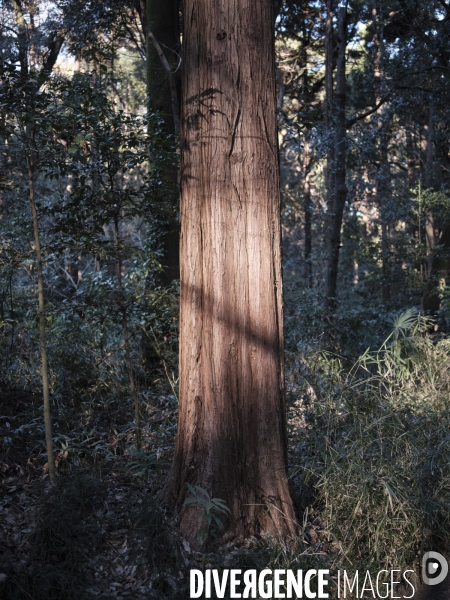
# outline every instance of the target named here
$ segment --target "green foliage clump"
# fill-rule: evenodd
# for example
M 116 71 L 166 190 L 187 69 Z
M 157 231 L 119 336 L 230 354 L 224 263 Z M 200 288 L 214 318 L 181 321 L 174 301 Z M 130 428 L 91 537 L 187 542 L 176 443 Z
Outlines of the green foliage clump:
M 199 486 L 193 486 L 187 483 L 187 487 L 192 495 L 185 500 L 184 505 L 195 505 L 201 509 L 202 525 L 199 530 L 197 536 L 197 541 L 200 547 L 204 544 L 207 539 L 209 534 L 215 531 L 213 524 L 220 530 L 224 530 L 224 525 L 219 515 L 231 514 L 230 510 L 223 500 L 219 498 L 211 498 L 207 491 L 203 488 Z
M 22 167 L 29 140 L 22 132 L 33 124 L 36 160 L 37 211 L 42 242 L 51 399 L 60 409 L 95 403 L 105 406 L 130 396 L 129 369 L 125 363 L 123 321 L 127 323 L 129 352 L 139 391 L 157 371 L 176 380 L 177 289 L 159 287 L 162 255 L 161 237 L 166 225 L 166 212 L 178 202 L 177 186 L 162 175 L 168 170 L 176 170 L 178 157 L 172 137 L 164 134 L 160 117 L 149 113 L 145 118 L 118 109 L 105 90 L 93 85 L 91 75 L 78 73 L 70 80 L 56 76 L 39 92 L 28 95 L 26 85 L 13 69 L 5 75 L 0 94 L 7 115 L 0 132 L 9 142 L 12 186 L 8 185 L 3 217 L 0 221 L 0 346 L 1 380 L 5 388 L 41 390 L 39 336 L 36 315 L 36 270 L 26 186 Z M 152 356 L 148 357 L 148 337 L 155 348 Z

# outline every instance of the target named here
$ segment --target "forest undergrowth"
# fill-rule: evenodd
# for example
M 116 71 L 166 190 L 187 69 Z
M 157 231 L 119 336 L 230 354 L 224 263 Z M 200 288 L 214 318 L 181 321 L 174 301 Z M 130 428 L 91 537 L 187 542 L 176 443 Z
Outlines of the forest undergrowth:
M 13 599 L 158 598 L 188 598 L 188 573 L 190 568 L 329 568 L 334 577 L 338 568 L 371 570 L 416 568 L 422 552 L 431 548 L 448 552 L 450 480 L 449 388 L 450 340 L 435 335 L 431 321 L 412 310 L 396 316 L 386 327 L 392 332 L 378 350 L 367 350 L 354 362 L 323 348 L 322 342 L 304 344 L 301 340 L 287 352 L 286 374 L 288 402 L 290 481 L 300 526 L 300 537 L 289 545 L 266 539 L 253 539 L 244 544 L 219 545 L 220 532 L 211 533 L 199 553 L 177 537 L 173 515 L 161 505 L 158 494 L 163 485 L 172 456 L 177 413 L 176 391 L 166 363 L 155 370 L 149 391 L 140 394 L 143 422 L 143 449 L 135 451 L 134 430 L 130 422 L 133 411 L 132 402 L 121 389 L 108 403 L 65 401 L 56 402 L 54 439 L 59 483 L 53 488 L 49 485 L 43 441 L 43 431 L 39 393 L 2 389 L 1 433 L 4 450 L 1 461 L 2 490 L 0 512 L 2 527 L 0 571 L 7 577 L 0 584 L 0 598 Z
M 298 412 L 304 419 L 303 427 L 295 428 L 299 443 L 293 450 L 292 477 L 298 489 L 314 488 L 313 514 L 319 514 L 325 525 L 327 533 L 339 546 L 344 564 L 377 572 L 381 569 L 413 569 L 423 553 L 432 548 L 448 553 L 449 523 L 450 474 L 448 455 L 450 447 L 448 398 L 450 381 L 448 368 L 450 345 L 447 337 L 437 338 L 431 334 L 433 322 L 416 311 L 410 310 L 396 316 L 391 323 L 391 333 L 378 350 L 366 350 L 350 368 L 345 368 L 345 360 L 334 353 L 310 348 L 301 353 L 291 355 L 291 386 L 295 393 L 299 393 L 298 382 L 303 381 L 303 404 Z

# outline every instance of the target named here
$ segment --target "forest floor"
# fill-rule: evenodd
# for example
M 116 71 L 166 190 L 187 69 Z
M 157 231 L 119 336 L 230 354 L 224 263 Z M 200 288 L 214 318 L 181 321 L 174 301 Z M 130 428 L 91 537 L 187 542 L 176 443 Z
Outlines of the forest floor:
M 146 423 L 143 431 L 145 452 L 132 453 L 134 438 L 123 410 L 73 412 L 70 419 L 61 412 L 53 435 L 61 442 L 56 454 L 58 485 L 53 489 L 48 480 L 38 395 L 11 393 L 1 396 L 0 425 L 0 443 L 3 447 L 0 458 L 0 600 L 78 600 L 118 598 L 146 599 L 153 598 L 184 600 L 188 598 L 188 569 L 234 566 L 240 568 L 263 568 L 270 564 L 272 568 L 333 568 L 340 559 L 339 546 L 328 539 L 323 522 L 303 512 L 312 498 L 293 487 L 293 495 L 302 529 L 301 545 L 290 553 L 288 549 L 253 539 L 246 545 L 225 545 L 203 553 L 194 551 L 176 536 L 173 520 L 158 504 L 156 493 L 163 484 L 172 455 L 177 412 L 176 403 L 168 396 L 156 393 L 146 405 Z M 290 445 L 291 461 L 294 465 L 300 462 L 305 449 L 301 411 L 294 408 L 289 411 L 291 436 Z M 447 591 L 434 590 L 431 597 L 419 591 L 414 597 L 418 600 L 450 598 Z
M 1 394 L 0 427 L 0 481 L 0 598 L 11 599 L 80 598 L 188 598 L 188 569 L 247 562 L 264 567 L 267 560 L 283 561 L 283 550 L 269 552 L 260 541 L 253 541 L 247 546 L 227 546 L 204 553 L 193 551 L 188 544 L 177 539 L 171 518 L 158 506 L 156 492 L 161 489 L 172 457 L 177 413 L 176 404 L 169 395 L 154 395 L 146 405 L 146 421 L 143 434 L 145 452 L 133 453 L 134 435 L 122 410 L 72 412 L 60 411 L 53 434 L 57 440 L 56 459 L 59 485 L 53 490 L 48 478 L 39 396 L 15 392 Z M 334 546 L 325 539 L 320 522 L 304 522 L 304 550 L 329 565 Z M 305 451 L 300 439 L 291 444 L 298 455 Z M 304 498 L 296 494 L 297 504 L 304 502 Z
M 146 445 L 146 454 L 129 454 L 126 449 L 133 446 L 133 432 L 112 413 L 89 414 L 69 421 L 78 425 L 70 429 L 61 425 L 54 430 L 54 437 L 61 440 L 61 448 L 55 452 L 58 477 L 57 491 L 66 506 L 58 506 L 48 478 L 38 398 L 11 392 L 9 397 L 2 396 L 0 420 L 0 438 L 3 448 L 0 458 L 0 572 L 7 576 L 0 578 L 0 598 L 72 598 L 82 597 L 112 598 L 117 597 L 148 598 L 154 582 L 145 562 L 145 550 L 140 544 L 136 521 L 145 519 L 144 507 L 152 491 L 159 488 L 171 457 L 176 411 L 164 397 L 156 397 L 151 416 L 143 432 Z

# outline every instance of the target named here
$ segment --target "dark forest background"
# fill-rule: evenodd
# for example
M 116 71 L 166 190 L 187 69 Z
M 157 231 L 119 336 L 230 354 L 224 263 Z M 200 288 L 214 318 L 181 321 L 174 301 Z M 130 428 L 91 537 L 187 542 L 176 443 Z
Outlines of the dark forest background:
M 201 495 L 195 499 L 204 512 L 205 529 L 199 553 L 177 539 L 171 513 L 159 505 L 158 496 L 172 458 L 177 409 L 178 231 L 178 121 L 182 31 L 178 3 L 77 0 L 2 0 L 0 8 L 0 479 L 0 598 L 187 598 L 187 569 L 207 565 L 264 568 L 350 568 L 414 568 L 424 549 L 447 551 L 450 528 L 450 371 L 450 5 L 445 0 L 285 1 L 276 7 L 276 41 L 284 268 L 287 403 L 289 431 L 289 478 L 302 533 L 296 549 L 274 541 L 255 539 L 242 546 L 218 547 L 220 505 Z M 51 486 L 42 404 L 45 383 L 40 350 L 43 322 L 48 354 L 48 404 L 51 414 L 56 486 Z M 38 308 L 38 261 L 35 224 L 38 228 L 45 316 Z

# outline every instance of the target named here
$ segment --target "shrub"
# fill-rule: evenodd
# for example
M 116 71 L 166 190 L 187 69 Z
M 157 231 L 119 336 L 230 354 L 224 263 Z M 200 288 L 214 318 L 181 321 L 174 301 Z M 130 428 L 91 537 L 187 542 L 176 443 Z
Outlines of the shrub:
M 316 507 L 325 519 L 330 533 L 341 545 L 345 556 L 358 567 L 399 568 L 412 565 L 421 551 L 440 548 L 444 552 L 450 538 L 450 402 L 450 339 L 435 341 L 427 332 L 430 322 L 410 310 L 395 320 L 394 331 L 378 352 L 367 351 L 347 374 L 337 368 L 335 358 L 322 354 L 316 370 L 316 399 L 305 414 L 310 445 L 310 456 L 306 465 L 301 466 L 304 482 L 313 481 L 316 489 Z

